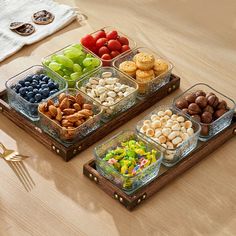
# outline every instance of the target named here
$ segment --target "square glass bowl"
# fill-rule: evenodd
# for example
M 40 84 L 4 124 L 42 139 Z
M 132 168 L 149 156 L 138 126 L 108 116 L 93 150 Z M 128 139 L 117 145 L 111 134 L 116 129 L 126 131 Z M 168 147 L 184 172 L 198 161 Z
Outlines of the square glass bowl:
M 115 28 L 111 26 L 107 26 L 95 31 L 96 32 L 91 33 L 92 36 L 96 35 L 97 32 L 101 30 L 104 30 L 106 33 L 111 31 L 115 30 L 117 31 L 119 36 L 122 36 L 127 38 L 129 42 L 129 46 L 131 50 L 135 48 L 136 46 L 136 42 L 131 38 L 121 32 Z M 112 66 L 113 61 L 117 58 L 118 58 L 128 52 L 127 50 L 126 52 L 122 53 L 114 58 L 113 58 L 109 60 L 105 60 L 100 58 L 102 62 L 103 66 Z
M 84 47 L 80 44 L 71 44 L 62 49 L 59 50 L 49 55 L 42 59 L 42 64 L 47 68 L 55 73 L 56 73 L 63 79 L 67 81 L 69 89 L 70 88 L 75 88 L 76 80 L 77 80 L 84 75 L 102 66 L 102 63 L 99 57 L 98 57 L 93 53 L 91 51 Z M 81 65 L 83 64 L 83 60 L 87 57 L 93 57 L 97 59 L 97 65 L 94 67 L 93 65 L 89 65 L 91 61 L 87 61 L 87 62 L 89 66 L 87 67 L 81 71 Z M 64 58 L 61 58 L 61 56 L 65 56 L 70 57 L 68 62 L 68 60 Z M 57 58 L 58 55 L 60 55 L 60 58 Z M 53 61 L 53 63 L 49 62 Z
M 117 134 L 94 149 L 94 153 L 96 160 L 96 168 L 99 173 L 113 183 L 118 187 L 128 194 L 130 194 L 149 182 L 153 179 L 157 177 L 163 157 L 161 152 L 156 149 L 155 145 L 150 143 L 142 137 L 138 135 L 135 131 L 122 131 Z M 133 140 L 137 141 L 142 141 L 146 147 L 146 151 L 148 152 L 152 150 L 156 150 L 157 151 L 155 155 L 156 161 L 152 163 L 146 167 L 140 172 L 133 176 L 128 177 L 121 173 L 105 160 L 103 160 L 104 156 L 110 151 L 114 150 L 124 142 L 134 139 Z
M 155 144 L 157 148 L 163 152 L 163 165 L 168 166 L 166 167 L 171 167 L 178 163 L 181 159 L 187 156 L 190 152 L 196 148 L 200 131 L 200 125 L 196 122 L 190 118 L 184 115 L 181 111 L 177 110 L 171 106 L 165 105 L 161 106 L 159 106 L 146 116 L 142 120 L 137 123 L 136 128 L 137 133 L 149 141 Z M 159 114 L 158 113 L 158 112 L 167 110 L 167 109 L 171 110 L 173 114 L 175 114 L 181 116 L 186 120 L 184 121 L 191 121 L 194 134 L 183 141 L 180 145 L 175 148 L 169 148 L 156 141 L 155 138 L 147 135 L 142 131 L 142 127 L 144 123 L 148 123 L 151 128 L 151 126 L 153 121 L 155 121 L 155 115 Z
M 82 92 L 76 89 L 68 89 L 63 92 L 68 95 L 72 95 L 81 94 L 85 101 L 85 103 L 91 104 L 93 108 L 92 109 L 94 115 L 79 126 L 75 128 L 67 128 L 62 126 L 54 120 L 45 115 L 43 112 L 39 111 L 40 121 L 39 119 L 40 126 L 44 131 L 53 137 L 58 139 L 66 143 L 71 143 L 83 138 L 84 137 L 95 130 L 100 127 L 100 122 L 102 111 L 102 110 L 99 104 L 88 96 Z M 52 97 L 51 99 L 54 103 L 58 103 L 58 97 L 61 93 L 57 95 Z
M 141 52 L 144 52 L 152 55 L 157 59 L 163 59 L 168 65 L 168 70 L 165 72 L 157 76 L 153 79 L 152 80 L 145 83 L 146 82 L 137 82 L 139 86 L 138 95 L 138 96 L 143 97 L 145 97 L 153 93 L 163 86 L 169 82 L 172 70 L 174 66 L 173 65 L 169 60 L 163 57 L 161 57 L 156 53 L 149 49 L 145 47 L 139 47 L 129 52 L 128 52 L 115 60 L 114 59 L 113 65 L 115 68 L 119 70 L 119 66 L 122 62 L 127 61 L 133 61 L 133 57 L 137 54 Z M 136 79 L 131 77 L 131 78 L 135 80 Z
M 57 74 L 40 65 L 36 65 L 27 69 L 11 78 L 5 83 L 7 91 L 8 100 L 11 107 L 12 107 L 16 110 L 21 113 L 29 119 L 33 121 L 37 121 L 39 119 L 38 112 L 38 107 L 39 103 L 31 103 L 22 97 L 14 91 L 13 86 L 17 84 L 20 80 L 24 80 L 27 76 L 35 74 L 44 74 L 48 76 L 55 82 L 59 85 L 59 89 L 60 91 L 52 95 L 53 96 L 58 94 L 62 91 L 63 91 L 67 88 L 67 84 L 65 80 L 61 79 Z M 42 100 L 44 101 L 48 101 L 51 97 L 51 96 L 46 99 Z
M 175 105 L 176 103 L 177 102 L 181 100 L 188 95 L 197 92 L 198 90 L 202 90 L 203 91 L 207 94 L 208 93 L 213 93 L 220 99 L 218 100 L 223 100 L 227 103 L 228 111 L 225 113 L 219 118 L 208 124 L 200 122 L 198 122 L 200 125 L 202 129 L 200 133 L 199 139 L 202 141 L 206 141 L 208 140 L 221 131 L 230 125 L 235 111 L 235 103 L 232 99 L 221 93 L 217 91 L 210 86 L 206 84 L 202 83 L 198 83 L 188 89 L 180 95 L 176 97 L 173 101 L 173 106 L 174 106 L 178 109 Z M 185 115 L 189 116 L 191 115 L 187 114 Z
M 92 72 L 91 73 L 86 75 L 79 80 L 76 85 L 76 87 L 84 92 L 82 87 L 83 87 L 91 81 L 90 79 L 92 79 L 96 77 L 102 78 L 102 74 L 105 72 L 109 72 L 113 75 L 111 76 L 119 79 L 119 83 L 127 85 L 134 88 L 134 91 L 132 92 L 127 96 L 122 98 L 117 102 L 111 105 L 103 105 L 100 100 L 99 101 L 97 97 L 91 97 L 94 99 L 102 106 L 103 112 L 102 117 L 102 121 L 106 122 L 110 120 L 118 114 L 125 111 L 135 104 L 137 96 L 138 86 L 136 82 L 132 80 L 123 73 L 119 71 L 113 67 L 102 67 Z

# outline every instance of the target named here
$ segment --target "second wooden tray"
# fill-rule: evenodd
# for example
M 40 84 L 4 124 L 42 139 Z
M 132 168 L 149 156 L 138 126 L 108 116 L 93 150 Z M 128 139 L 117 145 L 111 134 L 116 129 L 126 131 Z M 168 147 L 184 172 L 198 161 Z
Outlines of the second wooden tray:
M 37 123 L 32 122 L 16 111 L 10 107 L 7 101 L 6 95 L 6 91 L 0 92 L 0 112 L 12 121 L 18 126 L 23 129 L 48 148 L 54 152 L 62 157 L 65 161 L 69 161 L 71 159 L 76 155 L 98 141 L 117 128 L 133 118 L 159 101 L 180 87 L 180 78 L 177 76 L 172 74 L 169 83 L 162 87 L 157 91 L 146 98 L 141 100 L 137 100 L 136 104 L 126 111 L 120 114 L 116 117 L 110 121 L 102 125 L 96 130 L 90 134 L 85 138 L 78 141 L 72 144 L 67 144 L 63 143 L 46 133 L 41 130 Z

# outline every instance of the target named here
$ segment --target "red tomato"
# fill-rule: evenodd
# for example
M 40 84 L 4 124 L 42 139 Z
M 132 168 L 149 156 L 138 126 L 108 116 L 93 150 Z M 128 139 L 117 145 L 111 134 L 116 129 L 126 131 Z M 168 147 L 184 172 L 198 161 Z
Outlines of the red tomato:
M 106 38 L 106 34 L 104 30 L 101 30 L 99 31 L 93 36 L 96 42 L 99 38 Z
M 118 40 L 121 44 L 122 45 L 129 45 L 129 42 L 127 38 L 122 36 L 121 36 L 117 38 L 119 39 Z
M 124 45 L 121 47 L 121 51 L 122 53 L 131 49 L 130 48 L 128 45 Z
M 120 54 L 120 52 L 118 51 L 111 51 L 110 55 L 111 55 L 112 58 L 114 58 Z
M 96 46 L 97 48 L 101 48 L 103 46 L 108 42 L 107 38 L 99 38 L 96 42 Z
M 115 39 L 117 39 L 118 35 L 117 31 L 113 30 L 113 31 L 108 32 L 106 37 L 107 37 L 108 40 Z
M 94 47 L 90 47 L 89 50 L 91 50 L 93 53 L 98 54 L 98 51 L 96 46 L 92 46 Z
M 103 46 L 98 50 L 98 54 L 100 57 L 104 54 L 109 54 L 110 53 L 109 49 L 105 46 Z
M 92 35 L 88 35 L 90 34 L 86 35 L 81 39 L 82 46 L 83 45 L 86 47 L 90 47 L 95 45 L 95 40 Z
M 101 58 L 101 59 L 106 60 L 110 60 L 111 58 L 112 57 L 108 54 L 103 54 Z
M 121 49 L 121 45 L 119 41 L 117 40 L 111 39 L 113 40 L 109 40 L 108 43 L 108 48 L 112 51 L 119 51 Z

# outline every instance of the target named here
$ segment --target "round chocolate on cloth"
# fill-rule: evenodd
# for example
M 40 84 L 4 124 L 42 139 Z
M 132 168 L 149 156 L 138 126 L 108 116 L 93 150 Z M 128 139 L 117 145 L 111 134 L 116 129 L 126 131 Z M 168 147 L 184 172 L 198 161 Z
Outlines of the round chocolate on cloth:
M 45 25 L 51 23 L 54 19 L 55 18 L 53 14 L 52 13 L 45 10 L 40 10 L 42 11 L 39 11 L 33 14 L 32 19 L 34 23 L 41 25 Z

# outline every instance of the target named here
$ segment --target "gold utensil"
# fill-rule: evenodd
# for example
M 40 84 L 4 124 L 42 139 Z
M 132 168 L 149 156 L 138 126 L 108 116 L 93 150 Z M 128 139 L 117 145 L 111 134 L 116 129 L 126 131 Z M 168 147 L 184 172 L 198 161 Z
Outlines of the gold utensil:
M 0 158 L 4 158 L 7 161 L 16 162 L 21 161 L 29 157 L 29 156 L 19 154 L 19 153 L 13 150 L 9 149 L 7 149 L 1 142 L 0 144 Z

